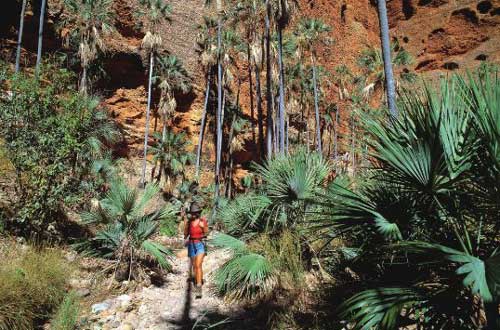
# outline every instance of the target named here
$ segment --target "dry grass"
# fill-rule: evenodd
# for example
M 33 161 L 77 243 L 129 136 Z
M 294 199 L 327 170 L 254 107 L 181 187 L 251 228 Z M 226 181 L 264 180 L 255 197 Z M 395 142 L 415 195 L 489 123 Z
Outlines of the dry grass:
M 33 329 L 37 323 L 48 318 L 50 314 L 61 302 L 65 294 L 65 290 L 71 269 L 64 259 L 61 251 L 54 249 L 42 248 L 20 245 L 13 242 L 4 242 L 0 247 L 0 258 L 2 262 L 0 266 L 0 330 L 23 330 Z

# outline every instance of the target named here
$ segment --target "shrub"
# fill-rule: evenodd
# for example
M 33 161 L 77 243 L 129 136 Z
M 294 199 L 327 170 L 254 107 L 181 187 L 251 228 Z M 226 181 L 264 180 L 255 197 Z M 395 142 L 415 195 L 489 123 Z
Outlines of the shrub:
M 68 71 L 48 66 L 49 72 L 44 71 L 40 80 L 21 74 L 9 76 L 10 95 L 0 102 L 0 137 L 3 141 L 6 156 L 14 169 L 18 197 L 14 206 L 15 213 L 6 224 L 7 229 L 26 236 L 33 235 L 49 236 L 58 232 L 48 231 L 49 228 L 58 229 L 52 222 L 62 219 L 62 201 L 68 206 L 80 205 L 97 191 L 92 183 L 91 165 L 94 159 L 101 158 L 104 153 L 105 145 L 117 140 L 118 134 L 112 123 L 107 117 L 106 112 L 101 109 L 99 99 L 84 97 L 75 91 L 70 83 L 74 78 Z
M 63 301 L 57 310 L 55 314 L 51 323 L 51 330 L 75 330 L 78 321 L 79 307 L 79 303 L 78 298 L 76 294 L 71 292 L 65 296 Z
M 34 325 L 43 320 L 47 319 L 50 314 L 60 303 L 64 297 L 68 276 L 71 269 L 64 259 L 60 251 L 53 249 L 20 246 L 10 243 L 0 249 L 0 256 L 2 260 L 0 267 L 0 330 L 25 330 L 33 329 Z

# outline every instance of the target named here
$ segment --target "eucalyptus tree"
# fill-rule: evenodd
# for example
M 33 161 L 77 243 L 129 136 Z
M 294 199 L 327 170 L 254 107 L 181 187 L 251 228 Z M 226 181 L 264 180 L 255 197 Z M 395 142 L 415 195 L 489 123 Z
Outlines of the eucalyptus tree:
M 162 43 L 162 39 L 159 30 L 160 24 L 170 21 L 169 15 L 171 11 L 170 5 L 161 0 L 138 0 L 142 7 L 142 9 L 138 14 L 145 17 L 146 34 L 145 35 L 142 42 L 142 46 L 147 52 L 149 56 L 149 68 L 148 91 L 148 97 L 146 113 L 145 135 L 144 142 L 144 152 L 141 177 L 141 186 L 145 187 L 145 177 L 147 161 L 147 153 L 149 134 L 149 126 L 152 95 L 153 72 L 154 68 L 154 60 Z
M 41 0 L 40 14 L 39 19 L 39 27 L 38 38 L 37 57 L 36 61 L 35 74 L 38 76 L 40 66 L 41 62 L 42 53 L 43 33 L 44 24 L 45 20 L 46 5 L 47 0 Z
M 195 168 L 196 166 L 196 175 L 198 178 L 200 168 L 202 149 L 204 139 L 204 135 L 206 123 L 207 113 L 210 95 L 210 88 L 212 80 L 213 67 L 217 64 L 217 39 L 216 35 L 217 21 L 211 17 L 204 16 L 204 24 L 199 26 L 200 31 L 198 35 L 197 43 L 201 53 L 200 57 L 202 66 L 203 66 L 206 72 L 206 86 L 204 104 L 201 120 L 200 127 L 199 137 L 198 141 Z
M 377 0 L 379 19 L 380 30 L 380 34 L 382 49 L 384 66 L 386 90 L 387 96 L 387 101 L 389 110 L 392 117 L 397 118 L 398 116 L 398 111 L 396 105 L 396 95 L 391 56 L 391 51 L 388 20 L 387 13 L 386 0 Z
M 24 25 L 25 9 L 26 11 L 27 0 L 22 0 L 22 5 L 21 9 L 19 26 L 18 33 L 18 38 L 16 54 L 15 72 L 19 72 L 20 68 L 21 47 L 23 34 Z
M 106 46 L 102 35 L 110 33 L 113 29 L 114 16 L 112 10 L 112 0 L 64 0 L 65 7 L 67 11 L 67 18 L 64 23 L 71 31 L 67 38 L 75 39 L 78 44 L 78 52 L 82 69 L 82 74 L 80 84 L 80 92 L 87 95 L 89 91 L 89 83 L 88 70 L 92 62 L 96 60 L 101 52 L 106 51 Z
M 322 152 L 322 145 L 320 128 L 319 99 L 318 94 L 317 79 L 316 56 L 316 47 L 319 41 L 320 43 L 325 33 L 331 30 L 329 26 L 319 19 L 305 19 L 300 22 L 298 28 L 299 44 L 302 49 L 310 53 L 311 63 L 312 67 L 313 81 L 314 103 L 315 110 L 317 150 L 321 155 Z

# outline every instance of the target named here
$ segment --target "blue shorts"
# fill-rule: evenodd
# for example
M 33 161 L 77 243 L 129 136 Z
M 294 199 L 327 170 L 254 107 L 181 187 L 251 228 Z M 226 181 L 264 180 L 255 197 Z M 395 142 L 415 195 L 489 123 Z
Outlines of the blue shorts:
M 190 241 L 187 246 L 188 250 L 188 257 L 192 258 L 200 254 L 205 253 L 205 246 L 203 242 L 192 242 Z

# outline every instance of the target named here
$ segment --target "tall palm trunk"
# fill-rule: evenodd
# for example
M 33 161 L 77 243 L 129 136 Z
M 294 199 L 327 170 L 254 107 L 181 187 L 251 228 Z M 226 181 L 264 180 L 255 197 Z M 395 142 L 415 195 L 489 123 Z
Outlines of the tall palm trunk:
M 218 206 L 220 190 L 220 169 L 221 165 L 222 143 L 222 119 L 223 121 L 222 112 L 223 105 L 222 94 L 222 86 L 223 82 L 222 75 L 222 64 L 221 51 L 222 53 L 221 42 L 222 24 L 221 17 L 222 5 L 221 0 L 217 1 L 217 9 L 219 16 L 218 20 L 217 37 L 217 72 L 218 80 L 217 84 L 218 92 L 218 104 L 216 114 L 216 160 L 215 179 L 214 206 L 212 212 L 211 221 L 213 221 Z
M 252 140 L 254 144 L 256 143 L 255 124 L 254 98 L 253 87 L 252 66 L 251 59 L 251 55 L 250 44 L 248 41 L 247 46 L 247 60 L 248 66 L 247 71 L 248 69 L 249 88 L 250 108 L 251 121 L 252 135 Z
M 262 97 L 261 88 L 260 75 L 260 71 L 257 64 L 255 64 L 256 89 L 257 117 L 258 115 L 258 135 L 260 151 L 260 159 L 264 159 L 264 153 L 265 147 L 263 125 L 263 120 Z
M 378 7 L 380 30 L 380 36 L 381 40 L 383 57 L 384 65 L 385 79 L 387 98 L 388 106 L 390 113 L 393 118 L 397 118 L 399 114 L 396 105 L 396 99 L 395 86 L 393 72 L 392 68 L 391 51 L 388 20 L 387 15 L 386 0 L 378 0 Z
M 18 34 L 18 38 L 16 56 L 15 71 L 16 73 L 20 71 L 20 66 L 21 48 L 23 32 L 24 24 L 24 19 L 27 0 L 23 0 L 22 5 L 20 16 L 20 20 Z
M 273 144 L 273 126 L 272 89 L 272 71 L 271 64 L 270 41 L 270 25 L 271 9 L 269 0 L 266 0 L 265 4 L 266 6 L 265 26 L 266 52 L 266 90 L 267 114 L 266 126 L 267 135 L 266 139 L 267 145 L 267 157 L 269 160 L 272 156 Z
M 335 116 L 334 131 L 334 159 L 337 159 L 338 155 L 338 134 L 339 124 L 339 120 L 340 114 L 339 116 L 340 109 L 337 109 L 336 112 Z
M 37 57 L 35 71 L 36 75 L 38 75 L 41 61 L 42 51 L 43 33 L 43 29 L 45 17 L 46 4 L 46 0 L 42 0 L 40 14 L 39 25 L 38 42 Z
M 83 66 L 83 70 L 80 85 L 80 92 L 84 95 L 88 94 L 87 93 L 87 65 Z
M 321 156 L 322 153 L 322 146 L 320 126 L 319 105 L 317 85 L 317 81 L 316 66 L 314 56 L 311 56 L 312 62 L 313 79 L 314 101 L 315 111 L 316 129 L 317 151 Z
M 150 56 L 149 80 L 148 83 L 148 95 L 146 115 L 145 135 L 144 142 L 144 154 L 141 178 L 141 187 L 145 188 L 145 177 L 147 161 L 147 152 L 149 133 L 149 128 L 150 114 L 152 94 L 152 82 L 154 62 L 154 53 L 155 52 L 151 51 Z
M 209 99 L 210 87 L 211 69 L 210 66 L 207 72 L 206 87 L 205 99 L 204 102 L 204 106 L 201 120 L 201 124 L 198 143 L 197 151 L 196 166 L 196 175 L 198 178 L 200 168 L 202 148 L 203 143 L 204 133 L 206 122 L 208 103 Z
M 285 101 L 284 78 L 283 58 L 282 39 L 282 28 L 278 25 L 278 47 L 279 55 L 278 53 L 279 75 L 279 151 L 284 154 L 285 148 Z

